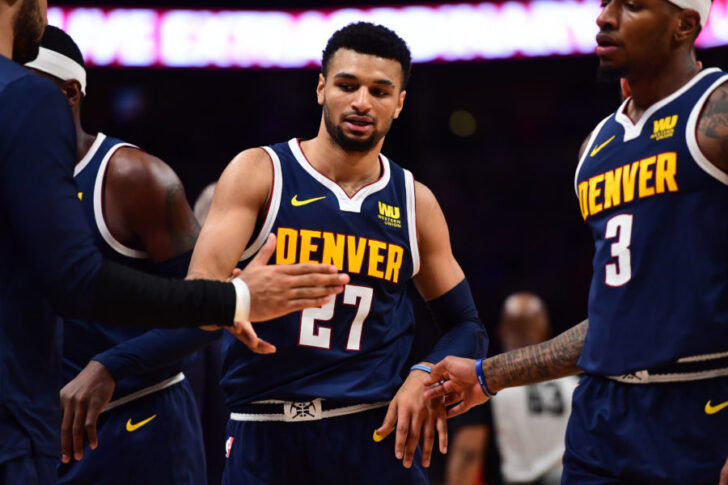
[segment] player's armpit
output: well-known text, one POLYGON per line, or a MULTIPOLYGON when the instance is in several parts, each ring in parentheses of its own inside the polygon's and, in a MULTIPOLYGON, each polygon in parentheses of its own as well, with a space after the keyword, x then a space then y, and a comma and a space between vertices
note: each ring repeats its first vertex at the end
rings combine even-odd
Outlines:
POLYGON ((104 178, 104 213, 106 222, 112 235, 127 246, 147 252, 153 261, 163 261, 192 250, 199 232, 199 226, 186 199, 182 183, 172 169, 161 160, 139 149, 132 147, 122 147, 113 154, 104 178))
POLYGON ((713 92, 708 99, 699 118, 697 132, 698 144, 701 150, 705 155, 707 159, 723 172, 728 173, 728 83, 724 83, 713 92))

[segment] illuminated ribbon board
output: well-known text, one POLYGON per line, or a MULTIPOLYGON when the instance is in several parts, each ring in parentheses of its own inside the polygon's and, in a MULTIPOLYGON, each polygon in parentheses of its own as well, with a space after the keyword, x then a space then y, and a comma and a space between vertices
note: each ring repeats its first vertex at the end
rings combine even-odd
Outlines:
MULTIPOLYGON (((595 20, 600 10, 600 1, 554 1, 544 0, 529 3, 513 1, 496 4, 460 4, 294 11, 194 10, 71 8, 50 8, 48 14, 50 23, 66 30, 79 45, 89 65, 108 66, 223 68, 297 68, 318 66, 323 47, 332 33, 348 23, 363 20, 385 25, 393 29, 408 42, 415 62, 439 62, 586 54, 594 52, 597 29, 595 20)), ((714 0, 708 23, 699 37, 697 45, 703 48, 728 45, 728 0, 714 0)))

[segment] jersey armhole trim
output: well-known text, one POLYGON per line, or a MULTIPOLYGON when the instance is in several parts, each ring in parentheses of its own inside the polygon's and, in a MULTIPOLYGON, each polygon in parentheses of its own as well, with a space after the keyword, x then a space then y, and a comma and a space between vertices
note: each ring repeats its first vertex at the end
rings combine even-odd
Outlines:
POLYGON ((718 87, 728 81, 728 73, 716 80, 702 95, 691 111, 686 126, 686 140, 689 151, 696 163, 703 171, 723 184, 728 185, 728 173, 724 172, 709 161, 698 144, 697 133, 697 129, 698 119, 704 108, 708 98, 718 87))
POLYGON ((106 138, 105 134, 99 132, 96 137, 94 141, 82 159, 75 165, 74 170, 74 178, 89 164, 93 157, 96 153, 103 142, 106 138))
MULTIPOLYGON (((107 170, 109 162, 118 149, 125 147, 138 148, 134 145, 122 142, 112 146, 104 156, 100 164, 94 185, 94 192, 93 209, 95 222, 100 233, 105 242, 114 250, 118 253, 124 256, 136 259, 146 259, 149 257, 147 252, 131 248, 118 241, 111 233, 105 221, 103 210, 103 199, 105 184, 105 174, 107 170)), ((93 155, 89 149, 89 154, 93 155)))
POLYGON ((274 150, 267 146, 263 148, 270 157, 273 168, 273 178, 271 194, 271 198, 265 220, 260 230, 258 235, 250 246, 245 249, 240 258, 240 261, 244 261, 252 257, 264 244, 271 231, 279 210, 282 193, 282 173, 280 159, 274 150))
POLYGON ((610 114, 599 123, 593 131, 578 164, 575 172, 574 181, 574 186, 575 192, 578 199, 578 179, 580 170, 583 164, 589 156, 590 149, 591 149, 596 139, 605 123, 614 115, 610 114))
POLYGON ((407 213, 407 223, 412 261, 413 266, 412 273, 412 278, 419 272, 420 266, 420 258, 417 239, 416 210, 415 200, 416 202, 414 179, 413 175, 408 169, 403 169, 404 175, 406 193, 407 213))

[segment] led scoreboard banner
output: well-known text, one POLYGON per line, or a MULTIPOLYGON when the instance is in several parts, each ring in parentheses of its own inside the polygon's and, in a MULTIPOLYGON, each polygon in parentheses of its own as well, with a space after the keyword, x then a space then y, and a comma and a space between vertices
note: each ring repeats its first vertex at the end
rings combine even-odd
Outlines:
MULTIPOLYGON (((492 3, 286 11, 95 8, 49 8, 49 23, 65 29, 79 45, 89 65, 106 66, 212 68, 297 68, 318 66, 321 47, 334 31, 349 23, 361 20, 382 24, 393 29, 408 42, 415 62, 484 60, 501 58, 591 54, 595 49, 596 20, 600 10, 600 1, 556 1, 545 0, 529 2, 510 1, 496 4, 492 3)), ((709 21, 698 39, 697 46, 703 48, 728 45, 728 0, 714 0, 709 21)))

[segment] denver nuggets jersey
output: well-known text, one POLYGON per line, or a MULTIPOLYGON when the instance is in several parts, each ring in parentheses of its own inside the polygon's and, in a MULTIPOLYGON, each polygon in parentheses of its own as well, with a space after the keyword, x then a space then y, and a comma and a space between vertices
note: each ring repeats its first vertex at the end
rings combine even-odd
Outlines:
POLYGON ((615 375, 658 366, 679 358, 728 350, 728 176, 709 162, 698 147, 696 133, 698 118, 709 95, 720 85, 728 80, 728 75, 717 69, 705 69, 673 94, 650 107, 635 125, 626 114, 627 100, 616 113, 601 122, 593 132, 577 169, 575 182, 582 215, 592 231, 595 247, 589 303, 589 328, 579 366, 589 373, 615 375))
POLYGON ((221 382, 227 393, 230 406, 266 399, 305 400, 319 397, 354 403, 371 402, 391 399, 401 382, 399 373, 410 351, 414 322, 413 312, 406 294, 406 283, 419 269, 414 206, 414 180, 412 174, 380 155, 381 177, 350 197, 334 182, 315 170, 305 157, 297 139, 265 148, 273 163, 274 173, 270 204, 261 231, 242 257, 244 261, 253 256, 271 232, 277 235, 277 248, 272 262, 279 264, 315 262, 335 265, 352 278, 343 292, 322 307, 309 309, 256 325, 256 331, 260 337, 276 345, 277 353, 269 355, 255 354, 229 334, 224 335, 224 374, 221 382))
MULTIPOLYGON (((88 220, 97 246, 105 258, 133 268, 152 273, 153 265, 145 252, 125 246, 112 235, 105 221, 103 211, 104 178, 109 161, 118 149, 125 146, 134 146, 119 140, 99 133, 88 152, 80 162, 75 165, 74 176, 79 190, 78 195, 88 220)), ((63 375, 64 383, 74 378, 94 356, 120 343, 145 333, 147 329, 130 326, 108 325, 71 319, 64 319, 63 340, 63 375)), ((151 372, 143 376, 121 379, 116 385, 115 395, 123 395, 134 390, 155 384, 182 369, 180 365, 151 372)))

